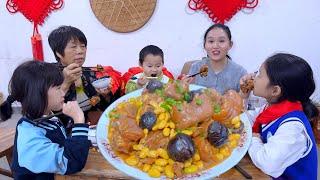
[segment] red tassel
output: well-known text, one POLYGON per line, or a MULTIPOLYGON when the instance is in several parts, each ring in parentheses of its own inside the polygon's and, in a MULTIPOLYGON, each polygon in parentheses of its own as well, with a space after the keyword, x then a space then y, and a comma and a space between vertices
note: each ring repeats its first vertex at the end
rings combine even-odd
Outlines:
POLYGON ((41 36, 38 32, 37 25, 34 25, 34 29, 33 36, 31 38, 32 48, 33 56, 34 60, 43 61, 44 61, 43 51, 42 40, 41 36))

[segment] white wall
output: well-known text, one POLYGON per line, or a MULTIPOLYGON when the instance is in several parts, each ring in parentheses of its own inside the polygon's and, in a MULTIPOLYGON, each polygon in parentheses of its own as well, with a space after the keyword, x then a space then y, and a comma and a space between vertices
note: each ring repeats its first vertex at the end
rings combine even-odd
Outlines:
MULTIPOLYGON (((132 33, 117 33, 107 29, 97 20, 92 11, 88 0, 66 0, 63 9, 52 13, 40 29, 43 39, 45 59, 50 62, 55 62, 54 57, 47 42, 48 34, 55 28, 61 25, 71 25, 79 28, 86 34, 88 41, 87 59, 85 65, 94 65, 99 64, 110 65, 124 73, 127 68, 138 64, 138 53, 146 44, 156 44, 165 51, 165 65, 177 76, 184 62, 188 60, 198 59, 205 55, 202 45, 204 32, 212 23, 205 13, 200 12, 196 13, 187 8, 188 0, 158 0, 154 14, 144 27, 132 33)), ((242 65, 249 71, 253 71, 270 55, 275 52, 283 51, 295 54, 304 58, 311 64, 315 73, 315 77, 318 87, 320 83, 320 55, 319 51, 320 33, 320 17, 319 10, 320 0, 262 0, 251 14, 240 10, 227 25, 231 28, 234 44, 230 54, 234 61, 242 65)), ((12 72, 16 66, 25 60, 32 57, 30 38, 32 34, 32 24, 25 19, 20 13, 10 15, 5 8, 6 1, 0 1, 0 46, 0 91, 7 93, 7 85, 12 72)), ((320 89, 317 88, 314 98, 320 101, 320 89)))

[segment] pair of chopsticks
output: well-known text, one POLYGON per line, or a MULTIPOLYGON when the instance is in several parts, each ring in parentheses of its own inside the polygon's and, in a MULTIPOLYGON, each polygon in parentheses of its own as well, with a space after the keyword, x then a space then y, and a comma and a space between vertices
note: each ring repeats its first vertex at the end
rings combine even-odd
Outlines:
POLYGON ((193 77, 197 75, 203 73, 201 72, 197 72, 197 73, 190 75, 187 76, 188 78, 193 77))
MULTIPOLYGON (((100 69, 96 66, 89 66, 87 67, 82 67, 82 71, 96 72, 100 72, 102 70, 98 70, 100 69)), ((59 67, 59 68, 63 68, 62 69, 68 66, 64 66, 60 64, 59 67)))
POLYGON ((252 179, 252 176, 238 165, 236 165, 233 167, 247 179, 252 179))
MULTIPOLYGON (((59 112, 43 117, 32 120, 35 122, 40 122, 44 120, 50 119, 56 116, 62 115, 63 114, 62 110, 61 112, 59 112)), ((85 107, 89 105, 83 105, 85 106, 81 106, 80 109, 84 108, 85 107)))

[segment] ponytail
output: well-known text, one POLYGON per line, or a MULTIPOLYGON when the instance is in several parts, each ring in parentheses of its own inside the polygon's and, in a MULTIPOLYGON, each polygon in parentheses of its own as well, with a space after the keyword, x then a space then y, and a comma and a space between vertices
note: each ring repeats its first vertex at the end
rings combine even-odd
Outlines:
POLYGON ((10 118, 11 118, 12 112, 12 108, 11 106, 12 104, 15 100, 13 96, 11 95, 9 95, 6 100, 6 101, 3 102, 0 106, 0 118, 4 121, 10 118))
POLYGON ((305 101, 303 101, 301 102, 303 107, 303 110, 306 115, 309 119, 310 120, 311 120, 319 115, 319 111, 317 107, 314 105, 310 99, 309 99, 305 101))

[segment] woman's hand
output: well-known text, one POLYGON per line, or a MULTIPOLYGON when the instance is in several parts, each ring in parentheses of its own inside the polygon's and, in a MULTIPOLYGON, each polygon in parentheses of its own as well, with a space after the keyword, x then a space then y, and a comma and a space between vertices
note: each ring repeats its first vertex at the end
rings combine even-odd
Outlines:
POLYGON ((77 101, 68 101, 68 102, 63 104, 63 106, 62 110, 63 114, 65 114, 71 117, 72 118, 73 118, 75 124, 80 123, 84 123, 85 121, 84 114, 77 101))
POLYGON ((189 84, 194 81, 195 77, 188 77, 188 75, 184 74, 182 74, 181 76, 180 74, 181 80, 182 81, 189 84))
POLYGON ((80 65, 76 63, 72 63, 63 69, 64 81, 62 85, 62 88, 66 93, 69 89, 70 85, 76 81, 77 80, 81 78, 82 74, 82 69, 80 65))

